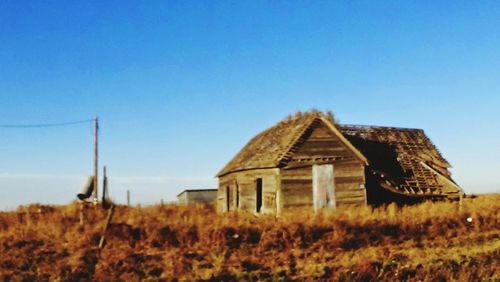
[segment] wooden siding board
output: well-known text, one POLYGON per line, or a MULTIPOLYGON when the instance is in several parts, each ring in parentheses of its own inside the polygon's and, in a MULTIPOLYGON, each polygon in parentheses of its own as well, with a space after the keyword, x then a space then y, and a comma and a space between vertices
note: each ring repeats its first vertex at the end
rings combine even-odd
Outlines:
POLYGON ((302 168, 285 169, 281 170, 281 177, 287 177, 288 175, 292 176, 297 175, 311 175, 312 178, 312 174, 311 167, 300 167, 302 168))
POLYGON ((284 207, 297 206, 307 206, 312 208, 313 207, 313 203, 312 192, 310 196, 302 195, 289 195, 284 201, 284 207))
POLYGON ((309 176, 305 176, 299 175, 295 176, 291 175, 289 175, 285 177, 280 178, 283 180, 281 181, 288 181, 299 180, 303 180, 312 181, 312 178, 309 176))
POLYGON ((335 177, 335 183, 337 184, 341 184, 358 183, 364 183, 364 176, 349 176, 345 177, 335 177))
POLYGON ((359 162, 354 164, 354 162, 352 163, 335 163, 335 168, 336 176, 339 177, 362 176, 363 178, 365 174, 364 166, 360 166, 359 162))
MULTIPOLYGON (((326 156, 317 156, 313 158, 306 157, 293 159, 282 169, 286 171, 286 170, 309 167, 315 164, 330 164, 332 163, 339 167, 342 165, 351 166, 355 166, 360 167, 360 162, 353 157, 349 156, 349 157, 330 156, 324 157, 326 156)), ((356 171, 364 171, 363 167, 362 167, 356 171)), ((350 168, 346 168, 345 170, 350 168)))
POLYGON ((365 189, 360 187, 364 186, 364 184, 356 183, 345 183, 341 184, 336 184, 336 189, 337 191, 352 190, 365 189))
MULTIPOLYGON (((299 187, 287 189, 283 189, 282 192, 286 197, 297 196, 299 196, 308 197, 312 195, 312 184, 311 187, 309 187, 305 189, 302 188, 304 187, 299 187)), ((285 201, 287 200, 286 198, 285 201)))
POLYGON ((364 189, 355 189, 357 190, 352 190, 336 191, 336 194, 337 200, 340 200, 352 197, 364 197, 365 192, 364 189))
POLYGON ((282 185, 307 185, 311 183, 312 179, 308 177, 301 177, 303 178, 288 179, 290 178, 282 179, 282 185))

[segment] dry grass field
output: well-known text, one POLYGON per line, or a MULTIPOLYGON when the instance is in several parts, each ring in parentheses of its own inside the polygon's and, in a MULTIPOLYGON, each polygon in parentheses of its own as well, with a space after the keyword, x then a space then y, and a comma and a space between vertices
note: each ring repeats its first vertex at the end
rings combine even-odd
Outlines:
POLYGON ((100 253, 97 247, 107 212, 99 208, 88 208, 87 213, 88 221, 85 227, 79 227, 78 208, 76 204, 39 211, 33 205, 28 216, 23 210, 0 213, 0 281, 192 281, 231 281, 235 280, 258 281, 302 281, 306 280, 339 281, 378 281, 382 280, 427 281, 500 281, 500 195, 486 195, 464 201, 462 211, 458 210, 456 203, 428 203, 400 208, 393 206, 383 208, 355 207, 317 215, 305 210, 277 218, 269 216, 256 217, 250 214, 216 214, 213 207, 202 206, 184 207, 170 205, 145 208, 130 208, 118 206, 107 236, 107 243, 100 253))

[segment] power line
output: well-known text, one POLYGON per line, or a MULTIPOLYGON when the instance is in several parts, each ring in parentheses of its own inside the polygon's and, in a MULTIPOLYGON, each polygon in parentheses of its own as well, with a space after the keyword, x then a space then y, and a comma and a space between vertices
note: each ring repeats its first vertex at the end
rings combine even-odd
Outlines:
POLYGON ((0 128, 34 128, 53 127, 58 127, 74 125, 79 124, 88 123, 94 121, 94 119, 85 119, 87 120, 82 120, 66 122, 56 123, 36 124, 0 124, 0 128))

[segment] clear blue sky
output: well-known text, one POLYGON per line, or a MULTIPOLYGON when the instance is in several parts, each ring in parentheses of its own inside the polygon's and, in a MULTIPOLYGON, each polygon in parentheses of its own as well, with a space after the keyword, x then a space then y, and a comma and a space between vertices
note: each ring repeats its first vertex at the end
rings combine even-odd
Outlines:
MULTIPOLYGON (((102 122, 101 164, 107 164, 114 198, 123 203, 126 189, 131 189, 133 201, 146 203, 175 199, 176 194, 186 188, 216 187, 215 173, 253 136, 292 112, 313 108, 332 110, 341 122, 423 128, 453 166, 454 179, 470 193, 500 191, 500 113, 500 1, 328 1, 324 2, 284 1, 156 1, 0 1, 0 124, 46 123, 86 119, 98 115, 102 122)), ((66 203, 72 200, 84 177, 92 172, 92 145, 91 126, 87 124, 64 128, 40 129, 0 129, 0 208, 11 208, 22 202, 66 203)))

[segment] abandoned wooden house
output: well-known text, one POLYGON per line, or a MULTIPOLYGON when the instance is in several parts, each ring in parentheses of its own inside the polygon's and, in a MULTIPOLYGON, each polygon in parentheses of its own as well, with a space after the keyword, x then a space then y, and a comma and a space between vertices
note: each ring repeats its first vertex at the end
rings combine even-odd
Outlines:
POLYGON ((414 203, 429 199, 458 198, 463 194, 462 190, 452 179, 448 170, 450 166, 425 134, 423 130, 391 127, 340 125, 335 122, 332 115, 315 112, 297 114, 282 121, 254 137, 217 175, 219 182, 217 197, 217 206, 220 211, 244 210, 253 212, 278 214, 287 209, 306 207, 316 210, 323 208, 333 208, 348 204, 367 205, 377 205, 394 202, 401 204, 414 203))
POLYGON ((198 204, 196 203, 207 204, 211 204, 216 202, 217 194, 218 189, 187 189, 177 195, 178 203, 181 205, 198 204))

